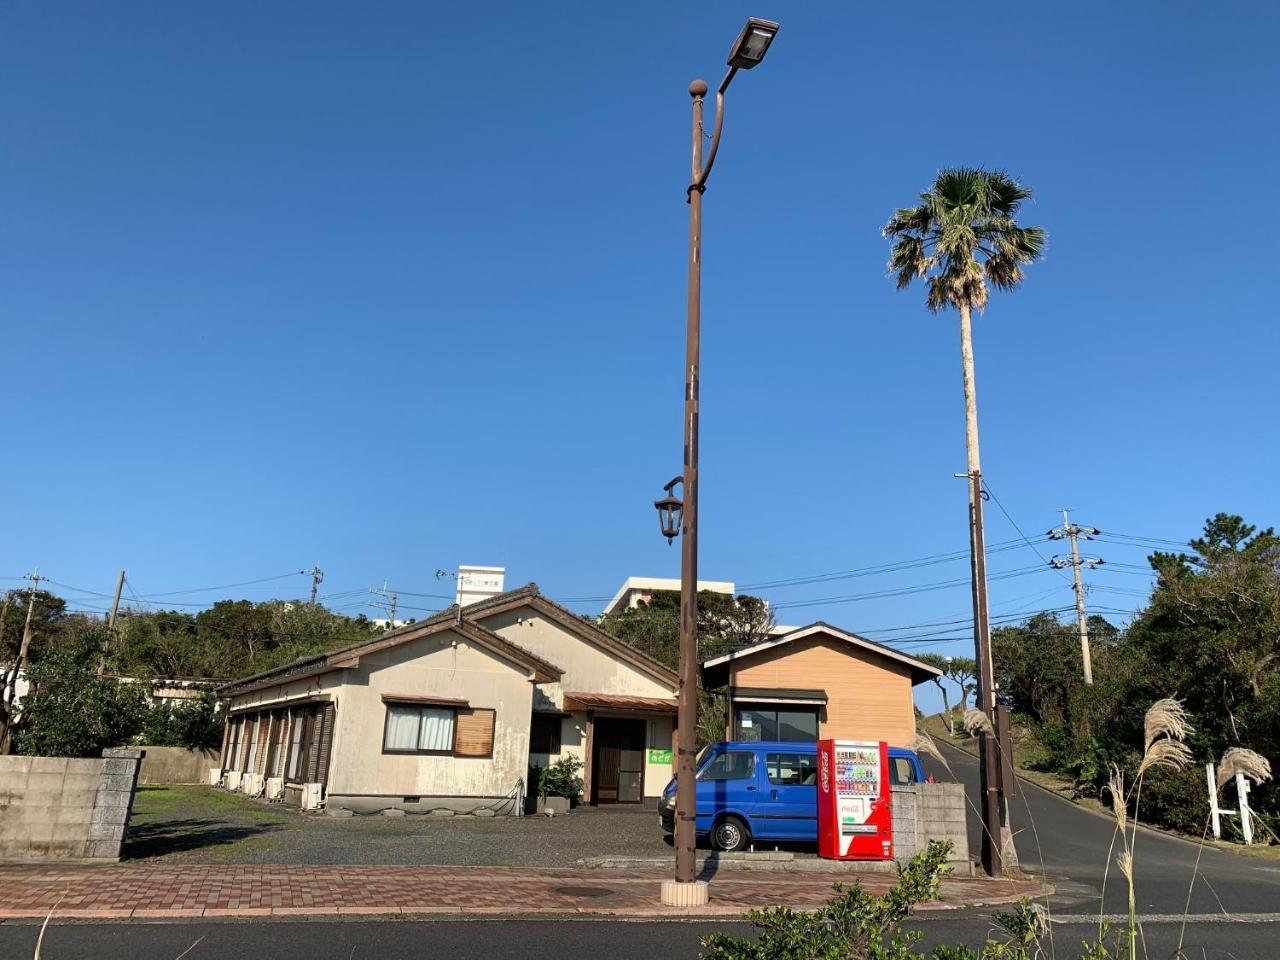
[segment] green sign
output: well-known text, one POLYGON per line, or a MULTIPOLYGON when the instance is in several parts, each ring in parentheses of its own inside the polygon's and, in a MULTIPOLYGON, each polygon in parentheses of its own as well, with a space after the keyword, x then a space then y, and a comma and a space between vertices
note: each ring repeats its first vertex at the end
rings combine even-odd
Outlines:
POLYGON ((650 748, 648 751, 648 763, 653 764, 671 764, 673 760, 673 753, 671 749, 658 749, 650 748))

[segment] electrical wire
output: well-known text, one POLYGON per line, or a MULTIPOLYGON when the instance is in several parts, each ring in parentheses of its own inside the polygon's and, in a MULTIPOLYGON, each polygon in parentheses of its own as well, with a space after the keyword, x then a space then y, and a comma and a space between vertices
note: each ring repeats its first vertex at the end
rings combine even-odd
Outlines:
POLYGON ((149 599, 175 596, 194 593, 228 589, 281 580, 301 575, 309 575, 309 571, 295 571, 285 574, 234 583, 148 594, 142 596, 149 599))
MULTIPOLYGON (((940 554, 854 569, 750 583, 740 585, 741 590, 767 590, 869 576, 935 565, 969 558, 969 549, 940 554)), ((1020 541, 1012 540, 990 545, 988 553, 998 553, 1021 546, 1020 541)))
MULTIPOLYGON (((816 598, 775 604, 774 610, 803 608, 825 604, 843 603, 916 594, 971 584, 970 576, 951 580, 859 594, 816 598)), ((988 582, 995 582, 1044 572, 1050 568, 1035 565, 994 574, 988 576, 988 582)))

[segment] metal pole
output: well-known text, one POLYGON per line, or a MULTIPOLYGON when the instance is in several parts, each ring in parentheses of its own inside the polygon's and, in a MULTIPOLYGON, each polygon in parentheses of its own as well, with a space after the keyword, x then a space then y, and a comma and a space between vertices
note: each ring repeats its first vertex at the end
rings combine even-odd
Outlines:
POLYGON ((991 877, 1003 876, 1001 771, 997 759, 994 731, 996 719, 992 655, 990 643, 981 472, 975 469, 970 475, 970 518, 973 608, 980 706, 991 722, 990 729, 983 732, 979 740, 980 761, 979 765, 983 823, 981 854, 983 867, 991 877))
MULTIPOLYGON (((675 878, 678 883, 696 882, 696 792, 695 767, 697 716, 698 638, 697 562, 698 556, 698 424, 699 408, 701 235, 702 189, 697 186, 688 193, 690 210, 689 235, 684 424, 684 451, 680 623, 680 662, 678 700, 678 738, 676 816, 675 835, 676 867, 675 878)), ((705 82, 697 79, 689 87, 692 103, 692 182, 697 185, 702 175, 703 98, 708 88, 705 82)))

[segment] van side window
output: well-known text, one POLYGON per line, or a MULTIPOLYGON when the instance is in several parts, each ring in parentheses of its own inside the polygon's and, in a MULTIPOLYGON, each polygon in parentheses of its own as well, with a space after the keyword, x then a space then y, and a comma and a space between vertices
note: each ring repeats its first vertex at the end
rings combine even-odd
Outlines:
POLYGON ((754 752, 736 751, 728 751, 718 755, 699 772, 697 779, 710 781, 748 779, 754 778, 755 756, 754 752))
POLYGON ((768 776, 770 783, 780 785, 814 785, 816 781, 816 756, 808 754, 778 754, 770 753, 766 759, 768 776))
POLYGON ((891 785, 902 786, 917 782, 915 767, 908 758, 900 757, 891 757, 890 762, 890 777, 891 785))

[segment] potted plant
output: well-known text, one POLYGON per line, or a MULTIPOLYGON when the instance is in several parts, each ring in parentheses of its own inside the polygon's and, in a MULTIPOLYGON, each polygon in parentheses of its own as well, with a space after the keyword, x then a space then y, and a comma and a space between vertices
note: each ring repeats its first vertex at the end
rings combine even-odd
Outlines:
POLYGON ((576 804, 581 796, 584 784, 582 778, 578 775, 583 766, 583 761, 576 756, 565 755, 540 771, 538 786, 538 812, 556 815, 566 813, 572 805, 576 804))

